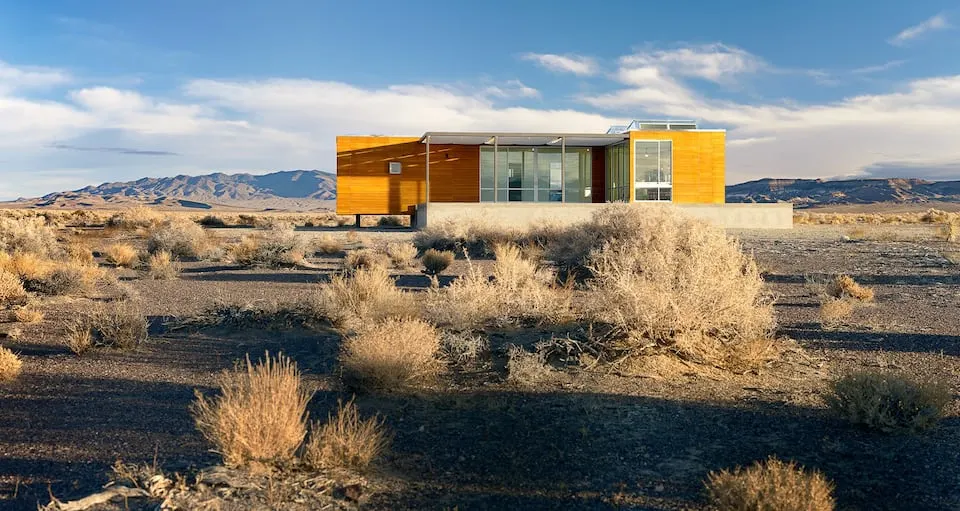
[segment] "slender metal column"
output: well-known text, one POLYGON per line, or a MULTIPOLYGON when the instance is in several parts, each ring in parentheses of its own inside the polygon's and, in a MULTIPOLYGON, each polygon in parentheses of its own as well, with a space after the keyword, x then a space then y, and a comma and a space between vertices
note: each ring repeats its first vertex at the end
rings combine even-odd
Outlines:
POLYGON ((494 136, 494 154, 493 181, 494 179, 493 188, 493 202, 498 202, 498 137, 494 136))
POLYGON ((565 171, 565 165, 566 161, 565 154, 565 138, 561 136, 561 203, 566 203, 565 190, 565 182, 566 178, 565 171))
POLYGON ((430 200, 430 135, 427 135, 425 140, 426 152, 425 175, 425 203, 429 204, 430 200))

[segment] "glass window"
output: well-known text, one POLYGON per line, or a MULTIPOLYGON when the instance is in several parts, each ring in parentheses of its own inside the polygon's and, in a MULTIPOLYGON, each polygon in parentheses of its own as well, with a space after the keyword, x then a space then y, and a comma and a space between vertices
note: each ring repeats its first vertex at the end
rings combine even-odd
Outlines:
POLYGON ((566 159, 560 147, 498 147, 496 153, 491 146, 480 147, 480 200, 486 202, 493 202, 495 189, 497 201, 559 202, 565 199, 569 202, 590 202, 589 189, 591 183, 590 148, 566 148, 566 159), (496 187, 494 187, 494 160, 496 160, 496 187))
POLYGON ((639 201, 658 200, 672 201, 671 189, 672 185, 672 142, 668 140, 658 141, 649 141, 637 140, 634 147, 635 200, 639 201))

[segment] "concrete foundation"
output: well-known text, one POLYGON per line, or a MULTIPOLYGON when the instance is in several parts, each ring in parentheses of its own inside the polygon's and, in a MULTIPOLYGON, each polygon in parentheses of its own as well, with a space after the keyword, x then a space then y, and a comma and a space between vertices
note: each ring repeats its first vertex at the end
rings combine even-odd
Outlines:
MULTIPOLYGON (((514 203, 431 203, 418 205, 415 216, 414 226, 420 228, 446 221, 463 222, 479 222, 516 228, 521 228, 548 223, 564 225, 588 220, 594 212, 605 204, 583 203, 514 203)), ((791 229, 793 225, 793 209, 791 203, 761 204, 679 204, 637 203, 637 205, 651 205, 657 207, 674 207, 688 214, 714 223, 722 227, 732 229, 791 229)))

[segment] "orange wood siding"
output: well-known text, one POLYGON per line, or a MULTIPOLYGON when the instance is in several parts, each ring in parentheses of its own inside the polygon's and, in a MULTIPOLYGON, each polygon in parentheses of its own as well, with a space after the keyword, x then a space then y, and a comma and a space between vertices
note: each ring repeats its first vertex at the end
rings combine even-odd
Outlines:
MULTIPOLYGON (((426 188, 425 175, 425 144, 421 144, 418 137, 338 136, 337 140, 337 213, 345 215, 358 214, 410 214, 414 206, 425 201, 426 188), (394 161, 402 163, 401 175, 391 175, 388 171, 389 163, 394 161)), ((430 165, 431 183, 431 202, 479 202, 479 146, 431 145, 430 165)))
MULTIPOLYGON (((634 149, 636 140, 671 140, 673 149, 673 202, 690 204, 699 203, 708 203, 721 204, 725 202, 725 131, 631 131, 630 136, 630 182, 634 183, 634 149)), ((633 201, 635 192, 631 185, 630 196, 633 201)))

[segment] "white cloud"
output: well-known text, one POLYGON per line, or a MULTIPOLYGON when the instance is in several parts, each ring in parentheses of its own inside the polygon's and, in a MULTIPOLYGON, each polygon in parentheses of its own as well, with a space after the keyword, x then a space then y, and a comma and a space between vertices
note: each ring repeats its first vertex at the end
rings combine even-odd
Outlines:
POLYGON ((719 83, 729 82, 738 75, 753 73, 767 66, 763 60, 741 49, 717 43, 697 46, 683 47, 666 50, 642 51, 620 59, 621 70, 654 68, 676 77, 696 78, 719 83))
POLYGON ((934 16, 916 25, 906 28, 887 41, 892 45, 897 46, 902 46, 928 32, 950 28, 950 24, 942 13, 934 16))
POLYGON ((870 74, 879 73, 902 66, 907 60, 893 60, 882 64, 857 68, 851 71, 852 74, 870 74))
POLYGON ((585 76, 596 75, 599 71, 599 67, 595 60, 590 57, 572 54, 562 55, 550 54, 527 53, 521 56, 522 59, 532 61, 545 68, 555 72, 570 73, 585 76))
POLYGON ((15 67, 0 60, 0 94, 27 89, 46 88, 67 83, 71 80, 69 73, 59 70, 40 67, 15 67))

